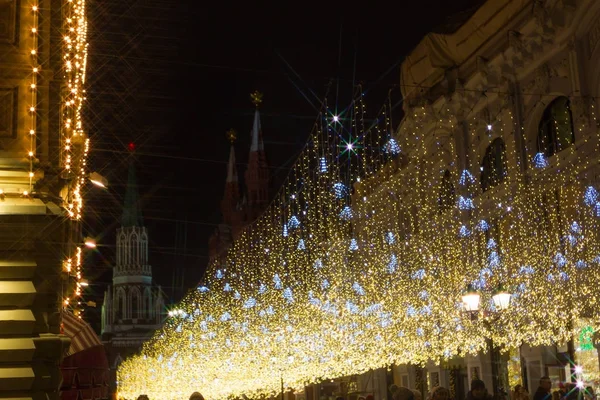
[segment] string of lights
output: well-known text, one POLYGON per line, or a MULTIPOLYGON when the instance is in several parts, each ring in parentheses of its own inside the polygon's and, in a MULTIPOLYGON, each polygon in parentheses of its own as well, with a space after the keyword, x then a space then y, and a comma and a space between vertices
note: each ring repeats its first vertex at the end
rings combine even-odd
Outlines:
POLYGON ((530 148, 522 125, 512 114, 512 104, 486 103, 480 112, 471 109, 467 120, 469 139, 459 147, 453 138, 464 126, 456 112, 420 105, 407 114, 396 133, 392 134, 390 101, 370 129, 364 127, 366 108, 361 95, 349 106, 350 116, 339 115, 325 109, 305 151, 298 158, 280 192, 267 211, 234 242, 226 258, 209 266, 205 281, 170 312, 165 326, 143 348, 142 353, 123 362, 118 370, 119 396, 130 400, 143 393, 153 398, 178 399, 198 390, 209 398, 222 399, 232 396, 258 397, 279 392, 281 377, 287 389, 301 390, 307 384, 397 364, 439 362, 486 349, 488 337, 503 351, 528 343, 533 346, 563 343, 575 334, 564 321, 585 317, 596 330, 599 320, 600 248, 599 238, 600 193, 588 174, 598 153, 596 114, 592 105, 590 126, 576 124, 577 141, 551 157, 530 148), (481 291, 481 318, 473 319, 466 315, 461 297, 469 286, 481 291), (494 309, 493 290, 505 286, 511 291, 511 307, 495 315, 493 324, 488 316, 494 309), (526 143, 526 159, 516 143, 526 143))
POLYGON ((37 84, 40 65, 38 55, 38 44, 39 15, 40 11, 38 5, 34 4, 31 8, 32 15, 33 13, 31 32, 31 48, 30 52, 31 58, 31 77, 30 86, 31 100, 28 111, 29 119, 29 129, 28 131, 30 140, 28 154, 27 154, 29 162, 29 185, 28 190, 23 193, 26 196, 33 191, 34 165, 34 161, 36 149, 36 134, 37 112, 36 108, 37 104, 37 84))
MULTIPOLYGON (((85 0, 65 0, 62 7, 63 19, 63 63, 65 83, 62 98, 62 118, 61 137, 63 141, 61 156, 64 170, 64 178, 68 181, 67 191, 67 210, 69 217, 75 222, 72 228, 80 234, 71 235, 71 239, 81 237, 79 224, 81 220, 83 207, 82 188, 87 180, 87 157, 90 145, 89 140, 83 128, 81 111, 85 100, 85 78, 87 59, 87 22, 85 12, 85 0)), ((71 307, 75 315, 81 318, 81 310, 78 306, 84 284, 82 266, 82 247, 77 239, 73 249, 68 250, 73 252, 65 261, 64 268, 69 277, 74 277, 74 290, 72 294, 65 297, 63 303, 65 308, 71 307)))

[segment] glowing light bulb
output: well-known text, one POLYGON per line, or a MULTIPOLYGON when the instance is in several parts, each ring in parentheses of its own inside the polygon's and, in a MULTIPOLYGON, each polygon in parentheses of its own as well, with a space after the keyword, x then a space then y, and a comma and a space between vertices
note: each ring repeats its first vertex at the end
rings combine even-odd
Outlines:
POLYGON ((333 117, 333 121, 335 122, 339 122, 339 116, 335 115, 333 117))
POLYGON ((34 12, 38 11, 38 6, 34 5, 33 7, 32 5, 32 9, 34 12))
POLYGON ((492 130, 492 125, 490 124, 487 125, 487 130, 490 131, 492 130))

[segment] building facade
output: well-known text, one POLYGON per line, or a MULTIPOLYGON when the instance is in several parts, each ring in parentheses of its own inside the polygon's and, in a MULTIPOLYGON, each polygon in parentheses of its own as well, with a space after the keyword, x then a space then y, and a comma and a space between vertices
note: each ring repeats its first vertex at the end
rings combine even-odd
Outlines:
POLYGON ((61 332, 61 312, 64 308, 77 307, 81 293, 82 270, 79 260, 83 240, 80 234, 83 186, 86 181, 85 158, 88 143, 82 125, 80 112, 85 95, 86 38, 85 1, 40 0, 31 2, 8 0, 0 3, 0 51, 2 58, 0 69, 0 266, 1 296, 0 309, 0 397, 43 399, 58 399, 61 379, 59 364, 70 342, 61 332))
MULTIPOLYGON (((434 214, 456 213, 476 207, 492 222, 491 237, 498 244, 511 239, 511 209, 504 206, 516 192, 544 186, 548 192, 543 206, 575 213, 576 204, 561 189, 574 184, 598 184, 598 124, 596 111, 600 94, 600 2, 585 0, 488 0, 452 33, 429 33, 410 53, 401 66, 401 87, 405 117, 393 135, 403 152, 376 174, 356 185, 353 204, 362 211, 363 196, 371 196, 375 192, 390 191, 390 212, 400 210, 397 219, 407 238, 419 234, 420 218, 426 217, 428 210, 434 214), (415 184, 421 176, 431 177, 430 188, 439 188, 439 196, 415 201, 415 184), (460 183, 467 177, 473 181, 470 199, 460 183)), ((569 360, 582 365, 585 349, 577 339, 554 346, 523 346, 501 355, 493 346, 475 356, 458 357, 443 363, 431 361, 424 367, 405 365, 393 367, 393 382, 425 393, 433 387, 440 385, 450 388, 453 398, 463 399, 473 378, 482 379, 490 392, 509 389, 516 382, 522 382, 531 394, 535 391, 542 376, 549 376, 555 384, 572 380, 569 360)), ((597 350, 590 344, 587 349, 595 361, 587 381, 591 383, 598 379, 597 350)))
POLYGON ((115 372, 121 361, 138 350, 144 341, 148 340, 155 330, 160 328, 166 314, 163 293, 160 287, 152 286, 152 270, 148 258, 148 232, 144 225, 139 202, 137 183, 133 162, 129 162, 128 179, 121 224, 116 233, 116 261, 113 271, 113 282, 105 292, 101 318, 102 328, 101 336, 108 353, 113 389, 116 381, 115 372))
POLYGON ((227 250, 243 229, 259 217, 268 205, 269 197, 269 169, 264 148, 259 108, 263 95, 256 91, 251 97, 256 106, 251 133, 251 143, 247 168, 245 172, 245 190, 241 189, 237 168, 234 143, 236 139, 236 133, 233 129, 227 132, 227 139, 231 142, 224 193, 220 206, 223 220, 209 239, 209 257, 211 263, 225 256, 227 250))

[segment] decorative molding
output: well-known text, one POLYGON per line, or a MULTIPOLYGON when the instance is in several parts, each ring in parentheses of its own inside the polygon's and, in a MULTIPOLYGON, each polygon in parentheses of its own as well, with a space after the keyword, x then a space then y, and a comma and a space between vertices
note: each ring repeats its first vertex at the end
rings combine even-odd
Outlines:
POLYGON ((18 98, 18 87, 12 88, 0 88, 0 139, 17 139, 17 114, 18 98))
POLYGON ((20 6, 20 0, 0 0, 0 43, 13 44, 13 45, 17 43, 18 35, 18 10, 20 6))
POLYGON ((588 33, 587 37, 588 39, 589 52, 590 58, 595 51, 598 44, 600 40, 600 18, 597 18, 595 22, 588 33))

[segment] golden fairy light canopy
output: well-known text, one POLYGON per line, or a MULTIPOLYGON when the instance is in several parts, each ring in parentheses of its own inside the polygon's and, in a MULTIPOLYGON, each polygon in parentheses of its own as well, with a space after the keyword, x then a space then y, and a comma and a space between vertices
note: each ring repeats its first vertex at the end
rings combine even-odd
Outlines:
MULTIPOLYGON (((408 116, 396 135, 392 136, 388 111, 384 108, 380 124, 367 129, 364 122, 365 108, 360 96, 346 114, 356 116, 344 119, 325 111, 305 151, 300 155, 280 193, 261 218, 243 232, 225 258, 208 267, 204 285, 192 291, 170 315, 164 327, 144 347, 140 354, 123 362, 118 371, 119 395, 130 400, 145 392, 150 398, 179 399, 199 391, 212 400, 244 395, 252 397, 277 393, 282 378, 286 388, 301 389, 305 384, 395 364, 439 361, 483 350, 487 336, 502 348, 563 342, 572 336, 567 320, 583 316, 598 321, 600 194, 595 186, 579 182, 589 166, 588 159, 580 159, 573 147, 566 149, 572 162, 555 168, 533 167, 524 173, 518 167, 516 146, 496 146, 491 156, 500 170, 492 178, 478 179, 481 160, 471 160, 464 168, 456 167, 459 152, 450 133, 458 125, 454 114, 440 120, 432 130, 425 107, 408 116), (465 314, 461 298, 469 284, 481 293, 480 318, 472 319, 465 314), (510 308, 496 311, 491 298, 494 289, 503 286, 512 294, 510 308), (483 180, 490 188, 482 194, 483 180)), ((512 140, 512 115, 504 108, 505 122, 470 121, 470 133, 512 140)))

